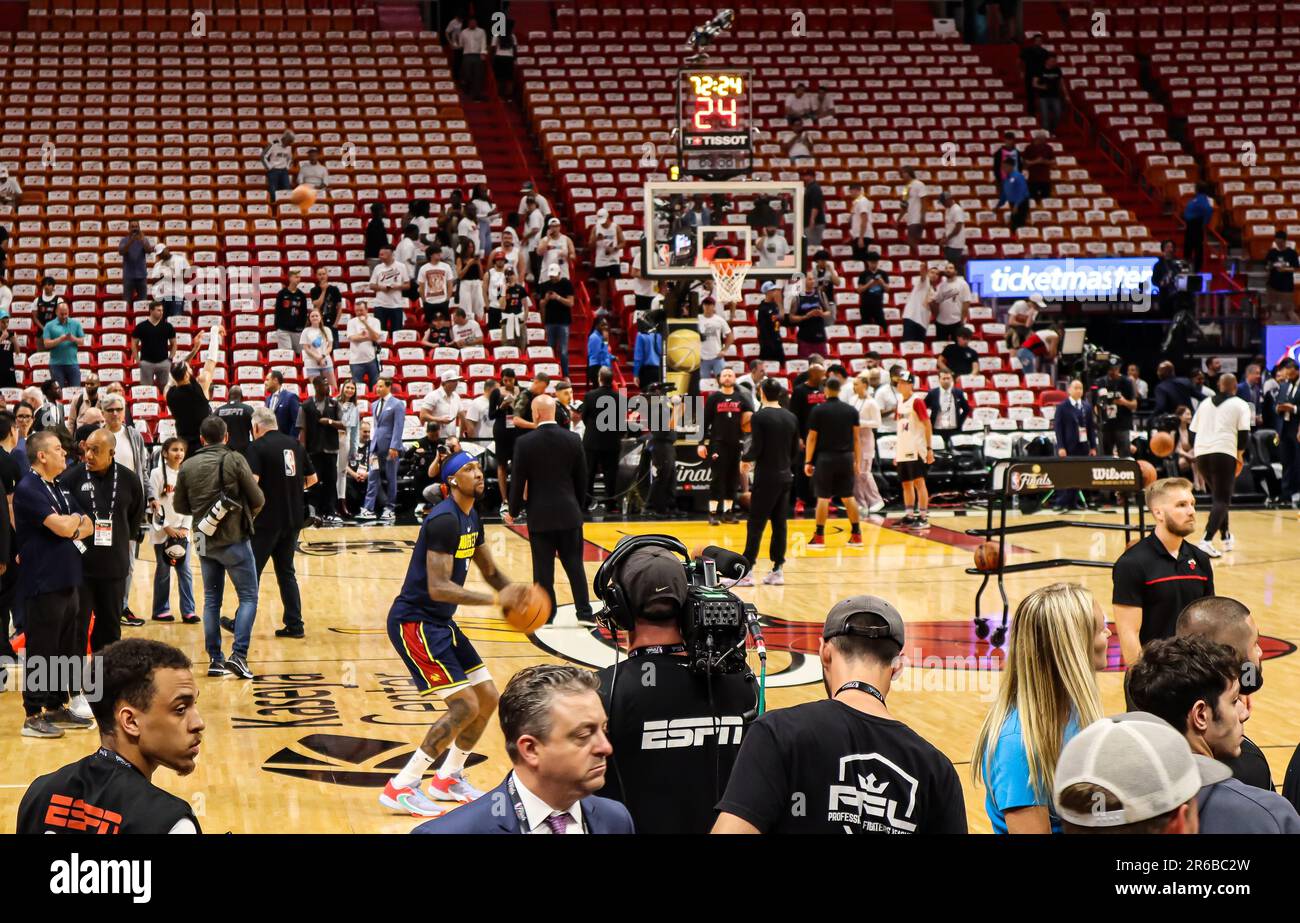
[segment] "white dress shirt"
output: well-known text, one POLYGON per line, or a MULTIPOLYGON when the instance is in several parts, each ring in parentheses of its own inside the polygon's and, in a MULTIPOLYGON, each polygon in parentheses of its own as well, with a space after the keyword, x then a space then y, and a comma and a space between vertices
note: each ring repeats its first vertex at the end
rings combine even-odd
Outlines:
POLYGON ((552 813, 567 813, 571 818, 565 834, 584 834, 580 801, 576 802, 566 811, 560 811, 548 805, 528 789, 517 774, 512 774, 515 788, 527 819, 528 829, 522 832, 529 834, 541 834, 550 835, 552 831, 545 821, 552 813))

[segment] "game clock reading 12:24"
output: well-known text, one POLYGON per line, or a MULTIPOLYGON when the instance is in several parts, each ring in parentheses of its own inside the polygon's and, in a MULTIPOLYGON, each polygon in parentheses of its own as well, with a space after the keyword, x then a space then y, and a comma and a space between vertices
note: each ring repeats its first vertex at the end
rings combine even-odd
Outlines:
POLYGON ((716 178, 747 173, 752 169, 752 117, 750 99, 751 71, 743 69, 715 68, 688 68, 679 71, 679 162, 684 175, 716 178))

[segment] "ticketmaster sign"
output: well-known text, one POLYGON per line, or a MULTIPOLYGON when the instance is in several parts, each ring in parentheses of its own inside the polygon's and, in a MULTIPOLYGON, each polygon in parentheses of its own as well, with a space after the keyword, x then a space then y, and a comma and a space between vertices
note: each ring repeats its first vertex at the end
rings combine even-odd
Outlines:
POLYGON ((1017 260, 969 260, 966 265, 966 275, 973 291, 982 298, 1026 298, 1037 293, 1049 300, 1133 300, 1135 296, 1149 291, 1155 259, 1150 256, 1133 257, 1033 259, 1017 260))

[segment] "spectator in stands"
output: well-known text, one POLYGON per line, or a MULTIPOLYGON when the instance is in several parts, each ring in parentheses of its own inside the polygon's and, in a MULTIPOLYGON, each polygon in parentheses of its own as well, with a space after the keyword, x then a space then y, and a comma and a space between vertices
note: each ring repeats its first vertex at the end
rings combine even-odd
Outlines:
POLYGON ((1040 310, 1046 307, 1045 300, 1041 294, 1035 292, 1026 299, 1015 300, 1010 308, 1007 317, 1007 331, 1006 342, 1011 349, 1018 350, 1031 332, 1040 310))
POLYGON ((452 76, 459 82, 464 78, 462 69, 463 55, 461 37, 465 24, 458 14, 453 16, 445 28, 444 33, 448 47, 452 52, 452 76))
POLYGON ((1042 127, 1051 135, 1055 134, 1063 112, 1065 92, 1062 72, 1055 54, 1049 52, 1045 58, 1043 67, 1034 81, 1039 112, 1042 127))
POLYGON ((161 395, 166 389, 171 367, 175 360, 176 340, 176 329, 165 319, 163 303, 154 299, 150 303, 148 316, 137 323, 132 332, 132 362, 138 365, 140 372, 139 379, 141 384, 153 384, 161 395))
POLYGON ((18 388, 15 366, 15 348, 17 336, 9 331, 10 318, 7 314, 0 317, 0 388, 18 388))
POLYGON ((296 389, 285 388, 283 372, 274 369, 267 373, 264 384, 266 391, 264 405, 276 415, 279 431, 295 439, 298 434, 298 421, 301 401, 296 389))
MULTIPOLYGON (((420 230, 415 224, 407 224, 403 230, 403 236, 394 250, 394 259, 406 267, 409 277, 412 282, 418 278, 419 271, 426 257, 427 247, 420 240, 420 230)), ((417 293, 408 291, 404 294, 410 297, 417 293)))
POLYGON ((1300 257, 1295 249, 1288 244, 1286 229, 1275 232, 1273 243, 1264 260, 1268 275, 1263 303, 1265 320, 1282 321, 1293 323, 1300 321, 1296 312, 1294 275, 1300 271, 1300 257))
POLYGON ((295 139, 294 134, 287 130, 278 138, 273 138, 265 148, 261 159, 266 171, 269 196, 273 201, 278 191, 292 189, 290 175, 293 159, 292 145, 295 139))
POLYGON ((488 53, 488 39, 485 31, 479 27, 475 18, 471 16, 460 34, 460 40, 462 57, 461 66, 461 74, 465 91, 474 101, 481 101, 485 99, 483 92, 488 53))
POLYGON ((408 266, 394 259, 394 250, 386 245, 379 250, 380 262, 371 270, 370 287, 374 293, 373 304, 375 317, 386 333, 391 334, 403 328, 405 310, 407 306, 406 292, 410 281, 408 266))
POLYGON ((482 344, 484 341, 482 328, 476 321, 467 316, 465 309, 458 307, 453 314, 453 323, 450 330, 450 342, 452 346, 461 349, 482 344))
POLYGON ((954 342, 945 347, 939 357, 938 365, 941 371, 945 371, 958 378, 972 373, 979 359, 979 354, 968 345, 973 332, 968 327, 960 327, 953 332, 954 342))
POLYGON ((1135 363, 1131 363, 1127 366, 1126 375, 1132 385, 1136 397, 1139 403, 1144 402, 1149 399, 1149 388, 1148 384, 1141 376, 1139 366, 1135 363))
POLYGON ((785 142, 785 153, 792 166, 799 168, 811 165, 813 160, 814 142, 806 127, 804 119, 795 119, 790 122, 791 132, 789 137, 785 142))
POLYGON ((786 97, 784 104, 785 117, 788 123, 792 125, 801 120, 813 120, 818 107, 816 96, 808 92, 807 84, 800 82, 795 85, 792 93, 786 97))
POLYGON ((457 286, 457 299, 459 305, 471 319, 482 322, 486 319, 483 284, 484 274, 480 256, 472 239, 461 237, 457 246, 456 259, 458 281, 457 286))
POLYGON ((381 250, 391 245, 388 228, 386 204, 382 202, 373 202, 370 207, 371 217, 367 224, 364 239, 364 253, 368 269, 373 270, 380 261, 381 250))
POLYGON ((179 437, 173 437, 163 442, 161 462, 149 476, 149 487, 152 498, 149 502, 149 529, 156 565, 153 585, 152 620, 159 622, 174 622, 170 606, 171 573, 176 573, 182 622, 192 624, 200 622, 193 594, 191 567, 191 542, 192 516, 176 513, 174 506, 174 495, 180 467, 185 457, 187 443, 179 437))
POLYGON ((526 321, 528 313, 534 305, 525 286, 522 282, 523 276, 517 273, 513 266, 507 265, 505 272, 505 287, 500 300, 501 328, 501 340, 504 345, 512 345, 522 353, 527 348, 527 332, 526 321))
POLYGON ((827 311, 827 322, 832 325, 836 323, 836 288, 844 282, 836 271, 827 250, 821 249, 814 254, 811 272, 812 281, 811 290, 820 293, 823 305, 827 311))
POLYGON ((1000 207, 1005 204, 1009 209, 1009 226, 1013 232, 1024 226, 1028 222, 1029 208, 1029 191, 1024 175, 1009 165, 1004 165, 1000 196, 995 207, 1000 207))
POLYGON ((1009 164, 1013 170, 1022 171, 1024 164, 1021 153, 1016 145, 1016 133, 1013 129, 1004 130, 1003 142, 993 153, 993 166, 992 175, 994 184, 1000 184, 1004 175, 1004 168, 1009 164))
POLYGON ((939 373, 939 386, 928 391, 926 395, 925 402, 932 424, 933 433, 941 437, 949 451, 953 450, 952 437, 960 433, 971 409, 962 389, 955 387, 953 372, 945 370, 939 373))
POLYGON ((138 221, 132 220, 128 226, 128 233, 119 244, 119 253, 122 257, 122 298, 128 305, 148 297, 147 279, 149 274, 146 263, 147 257, 154 249, 154 245, 142 232, 138 221))
POLYGON ((41 291, 34 303, 34 318, 37 329, 43 330, 46 324, 55 319, 59 305, 65 303, 65 299, 60 295, 56 293, 56 280, 49 276, 44 276, 41 282, 41 291))
POLYGON ((1174 408, 1173 415, 1177 421, 1177 429, 1174 434, 1175 442, 1175 450, 1174 457, 1178 476, 1193 480, 1195 490, 1204 491, 1204 483, 1196 466, 1190 427, 1193 416, 1192 410, 1184 404, 1174 408))
POLYGON ((942 340, 954 337, 959 329, 963 329, 968 321, 970 308, 978 305, 978 301, 972 293, 969 285, 953 263, 948 262, 939 267, 942 280, 934 290, 932 297, 932 306, 935 312, 934 318, 937 338, 942 340))
POLYGON ((1158 415, 1171 413, 1178 407, 1183 405, 1194 409, 1201 399, 1199 393, 1194 389, 1190 380, 1186 377, 1176 376, 1174 363, 1165 359, 1157 366, 1157 383, 1154 397, 1155 401, 1154 414, 1158 415))
POLYGON ((297 181, 298 185, 308 185, 320 192, 326 190, 329 184, 329 172, 327 167, 320 159, 320 150, 314 147, 308 150, 308 162, 300 164, 297 181))
POLYGON ((613 360, 608 343, 609 329, 608 321, 602 317, 594 322, 587 343, 587 381, 589 387, 595 388, 599 371, 602 367, 612 368, 613 360))
POLYGON ((100 390, 100 381, 97 373, 91 372, 84 377, 82 393, 73 398, 69 413, 69 418, 73 423, 74 427, 83 425, 91 420, 92 416, 91 411, 101 409, 101 399, 104 395, 100 390))
POLYGON ((149 278, 155 281, 152 292, 152 297, 162 302, 166 317, 177 316, 185 312, 187 293, 187 277, 190 271, 190 266, 186 258, 181 254, 171 251, 166 243, 159 243, 154 247, 155 263, 149 278))
POLYGON ((849 212, 849 242, 852 258, 856 260, 866 261, 874 243, 873 212, 873 203, 866 197, 863 183, 855 181, 848 184, 847 191, 850 197, 849 212))
POLYGON ((813 287, 811 270, 808 275, 808 291, 801 296, 789 316, 789 321, 796 329, 796 355, 802 360, 824 351, 828 341, 826 330, 826 318, 828 313, 822 294, 813 287))
POLYGON ((570 268, 576 257, 573 241, 561 232, 560 223, 557 218, 550 218, 547 223, 547 234, 537 245, 537 253, 541 259, 539 278, 551 278, 550 268, 554 266, 559 267, 561 277, 567 281, 571 280, 570 268))
POLYGON ((303 356, 303 367, 304 377, 310 380, 318 376, 324 377, 331 393, 336 386, 333 356, 334 341, 332 332, 325 326, 320 311, 312 307, 308 313, 308 321, 300 336, 299 348, 303 356))
POLYGON ((426 324, 431 324, 437 315, 450 316, 449 308, 451 295, 455 284, 455 273, 451 266, 443 261, 441 247, 432 246, 427 249, 428 262, 421 266, 417 278, 418 296, 421 300, 423 315, 426 324))
POLYGON ((380 518, 391 522, 395 518, 398 466, 403 444, 403 429, 406 407, 402 399, 392 393, 392 378, 382 376, 375 385, 375 400, 372 405, 373 433, 368 457, 369 471, 364 504, 357 517, 360 521, 377 519, 375 511, 381 491, 381 479, 385 504, 380 518))
POLYGON ((500 35, 494 27, 491 41, 493 70, 499 94, 504 99, 509 99, 514 97, 515 63, 517 44, 514 19, 506 18, 504 25, 504 32, 500 35))
MULTIPOLYGON (((1136 708, 1154 714, 1182 733, 1195 754, 1225 762, 1241 757, 1244 721, 1249 713, 1241 691, 1242 668, 1234 648, 1197 636, 1154 639, 1143 648, 1141 657, 1129 668, 1127 690, 1136 708)), ((1300 833, 1300 819, 1294 807, 1281 796, 1228 777, 1197 796, 1200 831, 1204 834, 1300 833)))
POLYGON ((705 297, 702 302, 702 315, 696 319, 697 328, 700 338, 700 380, 709 379, 717 380, 725 364, 724 354, 732 350, 735 344, 735 334, 726 320, 716 312, 716 303, 713 297, 705 297))
POLYGON ((488 380, 483 383, 483 390, 479 395, 470 400, 463 402, 465 408, 462 425, 462 438, 476 438, 485 440, 491 438, 489 411, 491 395, 498 387, 498 383, 494 380, 488 380))
POLYGON ((902 342, 924 342, 928 334, 928 327, 932 319, 933 314, 931 306, 934 301, 935 289, 940 277, 938 269, 932 267, 916 274, 912 290, 906 302, 902 316, 903 324, 902 342))
POLYGON ((972 778, 986 787, 985 808, 996 834, 1044 834, 1060 832, 1060 822, 1051 806, 1058 756, 1073 737, 1102 716, 1102 704, 1095 674, 1107 666, 1108 629, 1102 608, 1092 594, 1078 584, 1057 583, 1034 590, 1020 604, 1012 622, 1004 682, 978 734, 972 758, 972 778))
POLYGON ((1059 345, 1059 336, 1055 330, 1048 329, 1029 333, 1022 343, 1016 354, 1023 374, 1032 374, 1036 372, 1051 374, 1059 345))
POLYGON ((902 175, 906 183, 903 204, 903 222, 906 228, 908 244, 917 249, 922 243, 924 235, 924 200, 927 191, 925 185, 918 177, 913 167, 902 167, 902 175))
POLYGON ((865 267, 857 281, 857 291, 860 297, 860 316, 862 323, 879 326, 883 335, 888 325, 884 313, 884 304, 889 282, 889 274, 879 268, 880 254, 874 251, 868 251, 865 255, 865 267))
POLYGON ((602 208, 597 211, 589 239, 589 244, 594 255, 592 277, 597 283, 597 301, 600 313, 608 314, 615 310, 616 282, 621 276, 621 259, 625 241, 620 227, 611 218, 607 209, 602 208))
POLYGON ((1130 380, 1121 374, 1121 365, 1118 357, 1112 357, 1105 376, 1094 383, 1094 392, 1096 396, 1096 409, 1100 426, 1100 453, 1104 456, 1128 457, 1131 453, 1131 435, 1133 420, 1133 413, 1137 408, 1137 402, 1130 380))
POLYGON ((359 390, 368 386, 373 387, 379 377, 380 369, 377 351, 377 347, 384 339, 378 320, 370 315, 368 307, 364 301, 357 301, 355 305, 353 318, 348 322, 347 328, 349 361, 352 381, 359 390))
POLYGON ((342 302, 342 294, 340 288, 329 281, 329 268, 322 266, 316 270, 314 284, 308 295, 310 306, 321 313, 323 327, 328 329, 333 337, 334 345, 338 345, 337 323, 342 302))
POLYGON ((538 196, 527 194, 521 202, 521 217, 522 239, 521 244, 528 263, 528 274, 535 282, 540 281, 541 255, 538 250, 543 238, 547 219, 541 209, 538 196))
POLYGON ((492 200, 491 192, 485 183, 477 183, 471 188, 470 207, 471 216, 476 220, 478 233, 477 244, 479 254, 485 259, 492 251, 491 216, 496 213, 496 207, 492 200))
POLYGON ((1033 201, 1041 203, 1042 200, 1051 196, 1053 170, 1055 166, 1055 150, 1049 142, 1047 132, 1041 129, 1033 131, 1031 143, 1023 151, 1022 160, 1027 176, 1029 196, 1033 201))
POLYGON ((13 294, 12 289, 5 281, 2 274, 0 274, 0 317, 8 317, 10 313, 13 300, 13 294))
POLYGON ((449 317, 440 313, 434 315, 432 323, 426 329, 420 341, 420 345, 431 351, 439 347, 451 347, 451 321, 449 317))
POLYGON ((307 320, 307 293, 300 289, 301 273, 297 268, 289 271, 287 285, 278 292, 275 301, 274 331, 272 339, 278 349, 290 350, 296 355, 301 355, 301 336, 307 320))
MULTIPOLYGON (((1093 406, 1084 398, 1084 384, 1081 379, 1073 378, 1068 385, 1067 397, 1058 403, 1053 418, 1057 454, 1060 458, 1097 456, 1097 435, 1093 406)), ((1054 506, 1061 511, 1074 509, 1082 498, 1081 492, 1077 490, 1057 490, 1054 496, 1054 506)))
POLYGON ((1209 196, 1210 184, 1200 183, 1196 187, 1196 194, 1187 204, 1184 211, 1185 233, 1183 253, 1184 260, 1190 264, 1193 272, 1200 273, 1204 260, 1205 238, 1214 210, 1214 205, 1209 196))
POLYGON ((16 207, 21 202, 22 190, 16 179, 9 175, 8 167, 0 166, 0 206, 16 207))
POLYGON ((569 360, 569 332, 572 321, 572 310, 574 303, 574 288, 558 263, 552 263, 547 271, 546 281, 537 287, 539 307, 542 313, 547 343, 551 348, 560 364, 564 375, 568 376, 569 360))
POLYGON ((789 265, 790 244, 780 232, 779 228, 775 226, 767 226, 761 229, 761 235, 754 246, 756 265, 763 268, 778 268, 789 265))
POLYGON ((964 271, 967 257, 966 228, 968 217, 965 211, 951 196, 946 190, 938 195, 939 202, 945 207, 943 228, 940 240, 944 259, 956 266, 959 273, 964 271))
MULTIPOLYGON (((1037 79, 1044 69, 1049 53, 1047 49, 1043 47, 1041 34, 1036 34, 1029 37, 1028 43, 1020 50, 1020 58, 1024 74, 1027 105, 1027 111, 1030 116, 1037 113, 1037 79)), ((995 178, 1001 174, 995 170, 995 178)))
POLYGON ((80 321, 69 319, 70 310, 68 304, 61 300, 56 310, 56 317, 45 325, 42 334, 42 347, 49 351, 49 371, 51 378, 66 387, 77 387, 82 383, 77 350, 83 345, 85 334, 80 321))
POLYGON ((440 374, 440 387, 433 390, 417 408, 420 421, 425 424, 436 424, 440 427, 438 435, 442 438, 459 436, 462 431, 464 408, 457 389, 462 379, 460 373, 454 369, 447 369, 440 374))
MULTIPOLYGON (((822 253, 822 243, 827 225, 826 203, 825 196, 813 167, 809 164, 801 170, 805 191, 803 203, 804 213, 805 246, 804 253, 813 252, 822 253)), ((824 259, 829 260, 829 253, 824 259)))

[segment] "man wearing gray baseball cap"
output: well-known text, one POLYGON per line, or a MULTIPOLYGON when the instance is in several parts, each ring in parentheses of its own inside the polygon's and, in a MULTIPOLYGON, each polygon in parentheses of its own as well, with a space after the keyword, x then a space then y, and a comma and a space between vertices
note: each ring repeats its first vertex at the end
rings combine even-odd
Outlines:
POLYGON ((967 823, 962 791, 954 766, 944 754, 890 714, 886 704, 892 682, 903 670, 904 622, 897 609, 880 597, 861 595, 837 602, 826 618, 818 654, 829 699, 768 712, 746 730, 712 833, 851 833, 866 834, 967 833, 967 823))
POLYGON ((1054 800, 1066 834, 1196 834, 1199 830, 1198 793, 1231 777, 1231 771, 1220 762, 1191 752, 1186 740, 1160 717, 1144 712, 1133 712, 1096 721, 1071 739, 1063 748, 1055 772, 1054 800))

